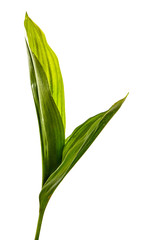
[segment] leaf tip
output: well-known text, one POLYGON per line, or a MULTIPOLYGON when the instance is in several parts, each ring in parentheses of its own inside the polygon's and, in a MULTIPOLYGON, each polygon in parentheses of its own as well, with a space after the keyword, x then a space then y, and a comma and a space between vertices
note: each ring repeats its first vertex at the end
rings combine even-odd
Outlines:
POLYGON ((25 22, 28 18, 28 13, 26 11, 25 16, 25 22))
POLYGON ((129 91, 124 98, 119 101, 122 101, 122 103, 125 101, 129 94, 129 91))
POLYGON ((129 92, 128 92, 125 98, 126 99, 129 94, 129 92))
POLYGON ((26 28, 28 20, 30 19, 27 12, 26 11, 25 16, 24 24, 25 28, 26 28))
POLYGON ((129 95, 129 91, 123 99, 122 98, 123 102, 124 102, 128 96, 129 95))

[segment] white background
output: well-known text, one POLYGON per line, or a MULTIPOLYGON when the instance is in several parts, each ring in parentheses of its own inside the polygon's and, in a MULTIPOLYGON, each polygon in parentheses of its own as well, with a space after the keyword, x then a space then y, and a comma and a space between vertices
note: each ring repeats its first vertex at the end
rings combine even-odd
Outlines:
POLYGON ((49 44, 58 56, 63 77, 65 89, 66 111, 67 123, 66 136, 70 134, 75 127, 90 117, 109 108, 113 103, 122 98, 129 92, 129 96, 119 111, 109 123, 89 149, 63 181, 52 197, 46 210, 41 231, 40 240, 62 240, 84 239, 97 240, 144 240, 144 234, 144 94, 144 89, 143 85, 144 75, 144 2, 139 0, 103 1, 57 0, 47 1, 27 1, 10 0, 1 2, 0 9, 0 239, 29 240, 34 239, 38 213, 38 196, 41 186, 41 156, 38 126, 30 85, 26 50, 24 38, 25 34, 23 23, 26 10, 29 15, 41 28, 45 33, 49 44))

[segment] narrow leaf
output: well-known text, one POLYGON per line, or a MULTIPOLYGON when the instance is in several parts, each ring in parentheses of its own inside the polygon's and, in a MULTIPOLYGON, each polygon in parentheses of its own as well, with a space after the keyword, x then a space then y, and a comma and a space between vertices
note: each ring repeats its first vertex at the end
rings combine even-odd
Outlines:
POLYGON ((65 129, 65 109, 64 90, 63 81, 57 57, 53 51, 48 44, 45 36, 41 29, 32 21, 26 13, 25 19, 24 23, 27 34, 28 40, 29 45, 31 50, 35 55, 40 63, 47 77, 48 83, 49 83, 49 87, 51 94, 60 113, 64 127, 65 129))
POLYGON ((45 209, 46 206, 52 194, 56 188, 62 180, 75 164, 89 147, 95 139, 118 110, 121 106, 124 101, 125 101, 126 97, 125 98, 117 102, 107 111, 99 114, 89 119, 74 130, 74 131, 67 140, 63 151, 62 163, 61 164, 56 170, 49 178, 44 185, 39 197, 40 201, 40 206, 42 210, 45 209))
MULTIPOLYGON (((46 139, 45 131, 43 127, 42 121, 42 118, 40 108, 39 96, 38 91, 36 79, 34 68, 34 67, 30 51, 26 40, 27 53, 28 55, 29 70, 30 74, 31 87, 34 101, 36 109, 37 116, 38 120, 40 136, 41 144, 42 160, 42 170, 43 172, 46 167, 46 166, 44 167, 45 164, 46 161, 47 163, 47 159, 48 157, 46 153, 48 152, 48 145, 46 139), (43 166, 44 168, 43 170, 43 166), (42 129, 43 128, 43 131, 42 129)), ((43 176, 45 179, 44 175, 46 174, 42 173, 43 176)))
POLYGON ((43 173, 42 186, 48 178, 56 169, 60 164, 61 163, 62 155, 62 151, 64 144, 65 138, 64 133, 64 129, 61 117, 51 94, 49 87, 48 81, 45 73, 41 65, 33 52, 32 54, 27 44, 27 46, 29 59, 29 63, 31 82, 32 89, 38 117, 40 131, 42 150, 42 169, 43 173))

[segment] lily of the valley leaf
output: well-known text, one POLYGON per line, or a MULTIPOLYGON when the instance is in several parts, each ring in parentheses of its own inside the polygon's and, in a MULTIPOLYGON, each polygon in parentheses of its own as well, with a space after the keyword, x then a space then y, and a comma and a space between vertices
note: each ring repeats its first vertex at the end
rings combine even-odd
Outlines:
POLYGON ((39 197, 40 205, 38 222, 35 240, 39 239, 40 230, 44 212, 50 198, 59 184, 85 152, 110 120, 119 109, 125 100, 126 97, 117 102, 108 110, 92 117, 76 128, 70 136, 65 140, 65 111, 64 90, 62 77, 57 57, 53 51, 49 46, 47 42, 44 34, 41 30, 26 14, 24 23, 27 35, 26 43, 28 55, 30 75, 31 85, 34 100, 38 119, 41 143, 42 159, 42 188, 39 197))

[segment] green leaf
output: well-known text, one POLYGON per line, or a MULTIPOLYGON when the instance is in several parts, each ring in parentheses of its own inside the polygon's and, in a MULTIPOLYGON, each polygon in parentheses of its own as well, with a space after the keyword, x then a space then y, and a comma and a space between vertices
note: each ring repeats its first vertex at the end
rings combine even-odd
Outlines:
POLYGON ((65 107, 64 90, 63 81, 57 57, 53 51, 48 44, 45 36, 41 29, 32 21, 26 13, 24 23, 27 34, 28 42, 31 50, 35 55, 40 63, 47 77, 48 83, 49 83, 49 87, 51 94, 60 113, 64 127, 65 130, 65 107))
POLYGON ((42 153, 42 171, 43 175, 42 180, 42 186, 48 178, 56 169, 60 164, 62 160, 62 152, 64 145, 65 138, 64 129, 61 117, 51 94, 49 87, 48 81, 45 73, 41 65, 36 57, 34 53, 32 53, 26 43, 28 52, 29 64, 31 84, 33 95, 37 113, 39 125, 41 141, 42 153))
POLYGON ((44 185, 41 192, 39 197, 40 201, 40 208, 43 212, 52 194, 56 188, 62 180, 71 169, 85 152, 103 129, 109 121, 111 119, 121 106, 124 101, 125 101, 126 97, 121 100, 117 102, 107 111, 99 114, 89 119, 74 130, 74 131, 67 140, 65 146, 63 150, 62 162, 60 166, 56 169, 48 179, 44 185))
MULTIPOLYGON (((41 144, 42 160, 42 164, 43 166, 46 158, 47 160, 47 153, 46 155, 45 157, 45 153, 49 152, 48 151, 48 145, 47 143, 44 129, 42 130, 43 125, 42 122, 41 114, 40 109, 40 105, 38 91, 36 80, 36 78, 33 64, 30 51, 28 45, 26 40, 27 53, 28 55, 29 70, 30 74, 31 87, 34 101, 36 109, 37 116, 38 120, 40 136, 41 144), (45 143, 47 144, 44 144, 45 143)), ((44 173, 43 175, 45 175, 44 173)))

